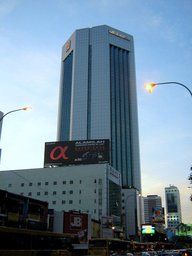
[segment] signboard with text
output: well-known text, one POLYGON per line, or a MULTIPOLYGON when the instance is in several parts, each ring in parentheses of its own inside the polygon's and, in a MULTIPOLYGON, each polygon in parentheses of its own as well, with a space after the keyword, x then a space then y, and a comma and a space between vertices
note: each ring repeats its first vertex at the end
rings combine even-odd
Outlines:
POLYGON ((89 235, 88 232, 88 223, 89 217, 88 219, 88 214, 84 213, 80 213, 71 211, 72 212, 64 212, 64 233, 75 235, 78 237, 80 242, 85 241, 87 241, 89 235))
POLYGON ((49 142, 45 143, 45 144, 44 167, 59 166, 69 165, 76 164, 74 165, 83 164, 93 164, 108 163, 109 161, 109 140, 79 140, 77 141, 67 141, 53 142, 49 142))

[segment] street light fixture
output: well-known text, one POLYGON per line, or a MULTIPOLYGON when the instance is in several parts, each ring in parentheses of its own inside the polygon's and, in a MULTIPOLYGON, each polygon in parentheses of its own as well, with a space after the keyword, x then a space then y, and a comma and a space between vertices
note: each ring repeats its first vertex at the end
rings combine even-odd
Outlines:
MULTIPOLYGON (((23 110, 26 111, 31 109, 31 107, 24 107, 22 108, 17 109, 13 110, 12 110, 4 114, 2 114, 4 113, 0 111, 0 137, 1 139, 1 135, 2 125, 4 117, 11 113, 23 110)), ((1 148, 0 150, 0 161, 1 159, 1 148)))
POLYGON ((185 88, 190 94, 192 97, 192 91, 185 85, 181 83, 177 82, 174 82, 170 81, 172 82, 168 82, 154 83, 146 83, 144 86, 147 91, 152 92, 153 92, 154 87, 158 85, 170 84, 174 84, 179 85, 185 88))
MULTIPOLYGON (((179 85, 185 88, 190 94, 192 97, 192 91, 185 85, 181 83, 177 82, 170 81, 172 82, 168 82, 154 83, 146 83, 144 86, 144 87, 147 91, 152 93, 155 86, 159 85, 170 84, 174 84, 179 85)), ((190 174, 189 179, 192 185, 192 174, 190 174)), ((192 202, 192 195, 191 193, 190 199, 192 202)))
POLYGON ((31 107, 22 107, 24 108, 20 108, 18 109, 12 110, 3 115, 0 119, 0 122, 2 122, 3 118, 9 114, 15 112, 23 110, 26 111, 31 109, 31 107))

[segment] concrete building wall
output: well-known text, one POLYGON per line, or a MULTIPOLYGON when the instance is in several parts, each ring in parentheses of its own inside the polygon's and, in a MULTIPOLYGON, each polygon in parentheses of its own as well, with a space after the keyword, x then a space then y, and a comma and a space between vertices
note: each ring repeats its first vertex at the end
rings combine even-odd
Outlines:
POLYGON ((66 211, 75 210, 89 213, 93 219, 99 220, 101 217, 109 214, 109 202, 110 198, 109 191, 109 179, 113 183, 120 187, 120 182, 119 173, 107 164, 86 165, 72 166, 50 168, 42 168, 36 169, 16 170, 4 171, 0 172, 0 188, 11 192, 45 201, 49 203, 49 208, 58 211, 66 211), (118 174, 118 176, 112 175, 110 174, 110 170, 118 174))

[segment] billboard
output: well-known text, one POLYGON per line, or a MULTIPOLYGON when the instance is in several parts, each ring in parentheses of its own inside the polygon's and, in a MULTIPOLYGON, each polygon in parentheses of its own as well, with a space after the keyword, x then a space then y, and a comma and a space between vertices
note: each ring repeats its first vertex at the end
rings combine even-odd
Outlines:
POLYGON ((152 216, 152 222, 155 223, 163 223, 164 225, 165 221, 164 212, 164 208, 160 207, 156 207, 152 208, 153 213, 152 216))
POLYGON ((45 167, 57 166, 85 164, 93 164, 108 163, 109 161, 109 140, 79 140, 77 141, 67 141, 53 142, 49 142, 45 143, 44 166, 45 167))
POLYGON ((78 237, 80 242, 87 241, 89 236, 88 231, 89 219, 88 214, 84 213, 75 212, 71 211, 72 212, 64 212, 64 233, 72 234, 73 235, 78 237))
POLYGON ((147 224, 143 224, 141 227, 141 234, 144 235, 151 235, 155 234, 155 227, 153 225, 147 224))

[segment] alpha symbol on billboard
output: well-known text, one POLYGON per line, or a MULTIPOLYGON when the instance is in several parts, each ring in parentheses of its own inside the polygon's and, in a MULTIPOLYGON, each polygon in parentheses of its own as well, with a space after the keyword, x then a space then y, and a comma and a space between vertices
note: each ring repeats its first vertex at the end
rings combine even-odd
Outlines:
POLYGON ((82 224, 82 220, 80 216, 71 216, 71 220, 70 224, 71 228, 79 228, 77 229, 81 228, 82 224))
POLYGON ((50 158, 53 160, 57 160, 61 158, 65 159, 63 160, 67 160, 69 159, 66 154, 67 150, 68 150, 68 146, 63 146, 65 147, 60 146, 56 146, 58 147, 53 148, 50 154, 50 158))

